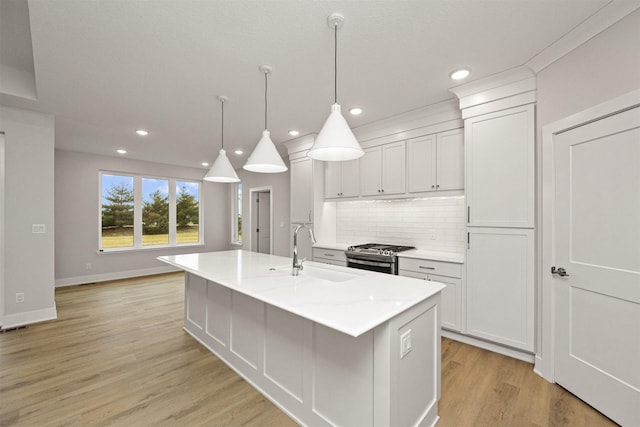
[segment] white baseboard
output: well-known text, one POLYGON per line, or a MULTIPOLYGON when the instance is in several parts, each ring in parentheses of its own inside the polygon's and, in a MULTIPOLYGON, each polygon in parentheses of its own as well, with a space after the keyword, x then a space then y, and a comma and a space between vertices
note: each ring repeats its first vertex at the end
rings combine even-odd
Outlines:
POLYGON ((457 341, 461 342, 501 354, 520 360, 534 364, 534 354, 508 347, 486 341, 473 337, 467 335, 463 335, 452 331, 441 329, 441 336, 457 341))
POLYGON ((60 287, 107 281, 138 277, 150 275, 181 271, 173 266, 163 266, 153 268, 133 270, 101 274, 81 276, 66 278, 56 279, 55 283, 55 287, 60 287))
POLYGON ((4 330, 40 322, 57 319, 57 311, 55 306, 49 308, 12 314, 5 314, 0 321, 0 329, 4 330))

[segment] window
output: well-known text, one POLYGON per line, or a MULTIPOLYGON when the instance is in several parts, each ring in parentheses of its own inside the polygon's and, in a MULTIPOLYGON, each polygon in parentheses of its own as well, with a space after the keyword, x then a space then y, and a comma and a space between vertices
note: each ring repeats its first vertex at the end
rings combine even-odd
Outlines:
POLYGON ((178 180, 170 178, 147 177, 101 172, 100 177, 100 251, 136 249, 146 247, 160 247, 187 244, 200 244, 202 235, 200 221, 200 183, 195 181, 178 180))
POLYGON ((176 214, 177 228, 176 239, 177 243, 196 243, 200 242, 199 223, 200 212, 199 195, 200 184, 196 182, 178 181, 176 184, 176 214))
POLYGON ((232 200, 231 201, 232 211, 231 215, 232 221, 231 227, 232 231, 231 242, 235 244, 242 244, 242 183, 238 183, 237 185, 232 186, 231 196, 232 200))

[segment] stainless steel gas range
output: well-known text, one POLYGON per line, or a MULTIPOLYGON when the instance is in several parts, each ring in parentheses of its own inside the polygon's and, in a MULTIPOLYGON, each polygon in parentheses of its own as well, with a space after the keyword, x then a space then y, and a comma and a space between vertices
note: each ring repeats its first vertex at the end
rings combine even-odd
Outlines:
POLYGON ((362 245, 350 246, 345 252, 347 259, 347 266, 349 267, 391 274, 397 274, 397 253, 416 248, 409 246, 392 245, 384 244, 368 243, 362 245))

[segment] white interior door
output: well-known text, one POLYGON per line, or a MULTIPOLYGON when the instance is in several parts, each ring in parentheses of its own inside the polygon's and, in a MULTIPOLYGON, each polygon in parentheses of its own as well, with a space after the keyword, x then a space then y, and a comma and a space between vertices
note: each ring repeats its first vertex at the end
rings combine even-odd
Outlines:
POLYGON ((554 225, 554 267, 566 269, 566 277, 554 273, 555 311, 555 381, 621 425, 640 426, 640 108, 637 107, 556 135, 554 140, 556 176, 554 225))
POLYGON ((257 194, 258 199, 257 202, 258 219, 257 230, 257 252, 268 254, 270 253, 271 241, 271 232, 270 228, 271 223, 270 212, 271 208, 270 199, 270 192, 261 192, 257 194))
MULTIPOLYGON (((0 272, 5 272, 4 271, 4 183, 5 169, 4 154, 5 146, 4 133, 0 131, 0 272)), ((4 308, 4 274, 0 273, 0 330, 3 324, 4 308)))

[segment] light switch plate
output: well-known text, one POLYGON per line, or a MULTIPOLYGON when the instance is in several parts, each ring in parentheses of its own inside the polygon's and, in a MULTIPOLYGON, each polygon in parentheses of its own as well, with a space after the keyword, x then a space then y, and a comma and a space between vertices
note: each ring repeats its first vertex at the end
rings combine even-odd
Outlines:
POLYGON ((401 359, 405 357, 411 350, 412 345, 411 342, 411 329, 409 329, 400 336, 400 357, 401 359))

